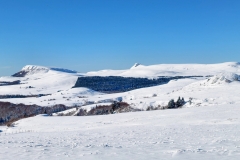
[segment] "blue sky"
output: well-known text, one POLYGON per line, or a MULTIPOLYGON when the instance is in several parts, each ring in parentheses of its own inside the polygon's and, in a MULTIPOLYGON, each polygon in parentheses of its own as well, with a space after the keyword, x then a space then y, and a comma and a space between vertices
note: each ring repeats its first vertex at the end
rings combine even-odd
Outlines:
POLYGON ((216 63, 230 61, 240 61, 240 0, 125 0, 19 0, 0 0, 0 76, 12 74, 28 64, 61 67, 76 70, 82 72, 105 69, 125 69, 130 68, 136 61, 145 65, 165 63, 216 63))

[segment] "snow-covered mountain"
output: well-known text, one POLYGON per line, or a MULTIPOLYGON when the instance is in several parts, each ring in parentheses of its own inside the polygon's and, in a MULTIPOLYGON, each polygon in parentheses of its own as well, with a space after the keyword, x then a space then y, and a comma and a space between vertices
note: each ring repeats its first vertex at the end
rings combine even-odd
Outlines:
POLYGON ((230 72, 238 74, 240 74, 240 63, 238 62, 225 62, 227 63, 211 64, 162 64, 145 66, 137 63, 133 65, 134 66, 129 69, 125 70, 105 70, 90 72, 88 72, 84 75, 89 76, 114 76, 133 77, 147 77, 168 76, 193 76, 193 75, 197 76, 197 75, 201 76, 216 75, 223 72, 230 72))
POLYGON ((14 74, 13 77, 24 77, 29 75, 38 74, 46 73, 50 71, 50 70, 62 72, 69 73, 77 73, 77 72, 72 70, 60 68, 47 67, 34 65, 27 65, 23 67, 22 70, 14 74))
MULTIPOLYGON (((19 98, 1 99, 1 101, 6 101, 14 103, 35 104, 45 106, 51 106, 57 104, 64 104, 69 106, 86 104, 86 101, 94 104, 105 103, 109 103, 119 98, 135 107, 146 109, 149 106, 165 105, 171 99, 175 99, 179 96, 183 96, 188 99, 190 97, 194 98, 191 104, 197 103, 206 104, 205 99, 220 97, 214 92, 218 93, 222 90, 227 90, 226 94, 235 92, 237 96, 236 86, 237 88, 239 83, 229 83, 232 82, 238 82, 240 71, 240 63, 234 62, 225 62, 227 63, 211 64, 164 64, 145 66, 140 64, 136 64, 128 70, 105 70, 80 74, 74 71, 63 69, 30 65, 25 66, 19 73, 22 72, 27 73, 23 76, 19 77, 1 77, 0 81, 10 81, 8 82, 19 80, 21 84, 15 85, 0 86, 0 95, 10 95, 14 94, 27 95, 49 94, 50 95, 37 98, 19 98), (158 86, 139 89, 127 92, 111 94, 105 94, 97 92, 87 88, 72 88, 76 82, 79 76, 113 76, 136 77, 143 77, 152 78, 160 76, 204 76, 202 77, 173 80, 166 84, 158 86), (50 102, 49 99, 55 99, 50 102), (150 95, 157 95, 155 97, 150 95), (209 95, 210 92, 213 95, 209 95), (80 97, 86 97, 84 98, 78 98, 80 97)), ((234 100, 221 102, 222 103, 238 103, 240 100, 236 97, 234 100)), ((221 103, 216 101, 215 101, 215 103, 221 103)))
POLYGON ((137 67, 144 66, 139 63, 136 63, 129 69, 135 69, 137 67))
POLYGON ((0 95, 8 94, 12 95, 13 94, 30 95, 47 94, 51 94, 56 92, 60 90, 64 90, 69 89, 74 85, 79 75, 76 71, 69 70, 67 69, 55 68, 39 66, 32 65, 28 65, 24 67, 23 66, 22 70, 12 76, 4 77, 0 77, 0 81, 6 82, 10 82, 18 80, 20 81, 20 85, 14 85, 0 86, 0 95))
POLYGON ((24 98, 12 98, 0 99, 1 103, 6 102, 10 109, 14 107, 18 109, 25 104, 29 116, 31 109, 37 106, 34 110, 38 113, 47 113, 45 108, 59 111, 52 116, 41 115, 20 120, 12 124, 14 127, 0 127, 0 153, 9 153, 0 155, 7 159, 25 158, 40 159, 59 159, 63 158, 78 159, 155 159, 168 159, 239 159, 240 147, 240 140, 238 135, 240 123, 239 119, 240 91, 240 63, 233 62, 216 64, 163 64, 147 66, 136 64, 128 70, 103 70, 81 74, 64 69, 58 69, 49 67, 31 66, 26 66, 19 72, 19 76, 0 77, 0 95, 14 94, 25 95, 33 95, 48 94, 44 96, 32 96, 24 98), (97 92, 88 88, 72 88, 79 77, 88 77, 91 76, 115 76, 156 78, 160 76, 200 76, 177 79, 173 79, 161 85, 137 89, 125 92, 108 94, 97 92), (135 112, 123 114, 114 114, 102 116, 94 116, 76 117, 82 111, 89 112, 98 106, 102 107, 112 105, 114 101, 121 101, 138 111, 144 111, 150 109, 165 107, 172 98, 176 101, 180 96, 186 100, 182 109, 144 112, 135 112), (14 81, 20 82, 20 84, 10 85, 4 85, 14 81), (63 109, 59 110, 58 104, 62 104, 63 109))

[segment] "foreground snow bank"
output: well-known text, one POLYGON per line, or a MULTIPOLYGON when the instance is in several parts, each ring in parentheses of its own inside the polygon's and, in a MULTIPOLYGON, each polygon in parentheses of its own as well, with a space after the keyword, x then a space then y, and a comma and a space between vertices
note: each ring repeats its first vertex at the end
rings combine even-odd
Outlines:
POLYGON ((2 159, 84 159, 118 159, 116 160, 125 159, 175 159, 182 160, 191 159, 200 160, 204 159, 219 160, 238 160, 240 153, 240 139, 239 135, 240 129, 240 114, 238 105, 221 105, 219 106, 186 108, 184 109, 128 113, 111 115, 79 117, 51 117, 42 115, 21 120, 15 123, 15 127, 9 128, 1 127, 0 138, 0 154, 2 159))

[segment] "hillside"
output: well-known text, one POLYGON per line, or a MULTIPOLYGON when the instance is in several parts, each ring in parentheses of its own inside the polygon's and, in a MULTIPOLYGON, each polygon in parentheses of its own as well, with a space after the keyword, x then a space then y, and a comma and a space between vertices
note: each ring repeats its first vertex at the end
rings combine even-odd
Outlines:
POLYGON ((95 159, 102 159, 106 160, 117 159, 134 159, 138 160, 153 159, 173 159, 184 160, 188 159, 201 160, 210 160, 228 159, 235 160, 239 159, 240 147, 240 139, 239 135, 240 129, 240 118, 239 105, 229 104, 231 105, 223 105, 199 107, 172 110, 139 112, 99 116, 73 117, 74 116, 58 117, 51 117, 44 115, 24 119, 17 122, 11 128, 0 127, 0 148, 1 158, 8 159, 49 159, 53 160, 64 159, 82 159, 86 160, 95 159))
POLYGON ((54 69, 47 67, 25 67, 17 74, 26 73, 24 76, 0 77, 0 93, 2 97, 0 104, 0 123, 16 121, 7 126, 0 126, 0 136, 1 158, 10 159, 50 159, 131 159, 181 159, 210 159, 214 160, 223 159, 238 159, 240 142, 238 134, 240 126, 239 116, 240 92, 240 64, 232 62, 217 64, 189 64, 159 65, 147 66, 136 64, 129 70, 106 70, 81 74, 62 69, 54 69), (134 88, 116 93, 109 94, 100 92, 95 88, 106 89, 111 89, 117 86, 126 87, 130 82, 138 87, 143 84, 142 88, 134 88), (184 98, 184 102, 180 109, 167 109, 170 99, 176 101, 179 97, 184 98), (158 78, 165 78, 166 82, 151 86, 151 82, 156 82, 158 78))
MULTIPOLYGON (((190 69, 191 64, 185 64, 144 66, 138 64, 123 73, 132 72, 132 77, 115 77, 119 71, 111 71, 112 77, 104 77, 100 74, 94 78, 87 74, 69 73, 67 69, 53 69, 46 67, 26 66, 21 71, 30 71, 23 77, 1 77, 0 80, 5 83, 17 81, 20 83, 12 85, 10 84, 0 86, 0 102, 9 102, 14 104, 35 105, 45 107, 51 107, 60 104, 70 108, 75 107, 81 107, 90 110, 95 107, 100 105, 109 105, 115 101, 127 103, 132 110, 146 110, 149 108, 165 108, 171 99, 177 100, 179 96, 185 99, 185 107, 206 106, 228 104, 240 104, 240 99, 239 97, 240 91, 235 88, 239 88, 239 63, 229 62, 228 63, 204 65, 200 64, 193 65, 190 69), (137 78, 137 74, 141 72, 149 72, 145 75, 149 78, 137 78), (172 76, 173 72, 166 69, 176 70, 177 76, 172 76), (163 72, 164 68, 165 77, 159 77, 163 72), (158 76, 158 78, 153 78, 153 75, 158 76), (191 76, 181 76, 179 75, 190 75, 191 76), (186 69, 187 65, 190 68, 186 69), (135 70, 137 70, 134 76, 135 70)), ((102 71, 97 72, 101 73, 102 71)))
POLYGON ((145 66, 145 65, 136 64, 132 67, 130 69, 124 70, 104 70, 98 71, 88 72, 84 75, 89 76, 114 76, 133 77, 141 77, 145 78, 163 76, 171 76, 169 77, 176 76, 203 76, 214 75, 218 74, 222 72, 232 72, 238 74, 240 74, 240 63, 238 62, 224 62, 226 63, 212 64, 162 64, 145 66))

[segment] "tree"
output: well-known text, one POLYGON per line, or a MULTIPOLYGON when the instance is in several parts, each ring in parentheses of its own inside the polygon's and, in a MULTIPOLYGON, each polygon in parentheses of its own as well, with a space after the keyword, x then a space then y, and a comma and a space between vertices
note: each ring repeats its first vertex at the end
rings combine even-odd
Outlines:
POLYGON ((168 108, 170 109, 175 108, 175 103, 173 99, 171 99, 168 103, 168 108))
POLYGON ((176 108, 182 107, 185 103, 185 101, 183 97, 182 98, 182 99, 179 97, 176 103, 176 108))

